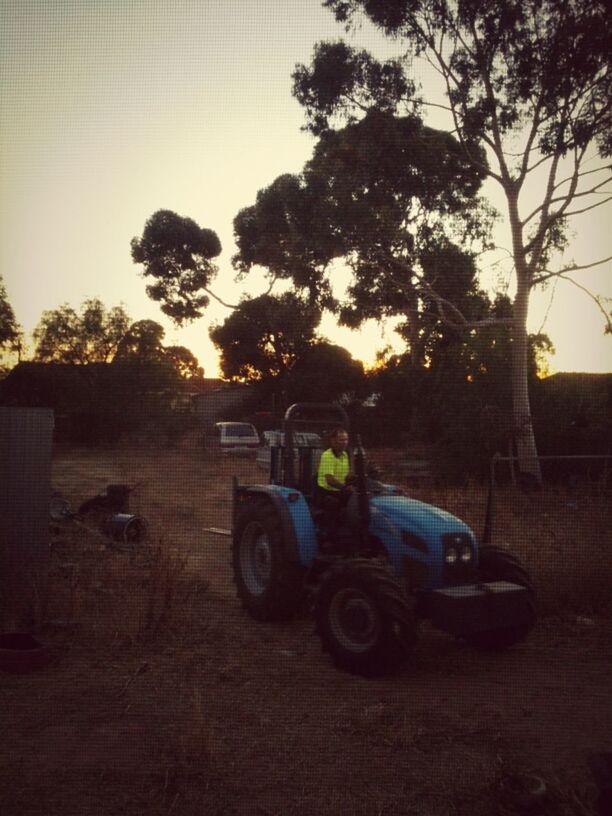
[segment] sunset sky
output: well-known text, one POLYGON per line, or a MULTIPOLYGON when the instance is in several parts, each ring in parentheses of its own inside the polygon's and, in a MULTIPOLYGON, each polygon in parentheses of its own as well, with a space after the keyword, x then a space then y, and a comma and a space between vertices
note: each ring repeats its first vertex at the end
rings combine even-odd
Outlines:
MULTIPOLYGON (((316 41, 344 36, 341 28, 316 0, 13 0, 0 0, 0 270, 17 320, 29 334, 44 311, 68 303, 77 309, 86 298, 99 297, 107 307, 122 303, 133 320, 154 319, 166 328, 165 344, 184 344, 197 355, 208 376, 216 376, 216 353, 206 334, 210 321, 222 321, 229 311, 214 304, 198 323, 177 331, 145 293, 145 283, 130 256, 130 238, 141 235, 146 219, 160 208, 170 209, 218 232, 223 248, 214 290, 226 300, 238 299, 246 284, 234 284, 230 258, 234 252, 232 222, 239 209, 254 203, 256 193, 284 172, 299 172, 313 150, 313 138, 300 131, 305 116, 291 94, 291 73, 297 62, 309 63, 316 41)), ((612 338, 603 336, 603 318, 585 294, 570 284, 561 281, 554 290, 533 297, 529 329, 549 333, 557 349, 550 368, 565 371, 612 371, 612 338)), ((581 218, 568 257, 581 264, 612 253, 610 207, 581 218)), ((377 349, 393 339, 391 331, 383 338, 375 326, 358 333, 335 329, 331 316, 323 322, 327 335, 370 364, 377 349)), ((612 268, 609 263, 575 279, 604 296, 612 297, 612 268)), ((389 53, 390 45, 366 25, 351 41, 380 55, 389 53)), ((248 288, 254 295, 266 287, 257 277, 248 288)), ((426 91, 433 78, 425 72, 420 77, 426 91)))

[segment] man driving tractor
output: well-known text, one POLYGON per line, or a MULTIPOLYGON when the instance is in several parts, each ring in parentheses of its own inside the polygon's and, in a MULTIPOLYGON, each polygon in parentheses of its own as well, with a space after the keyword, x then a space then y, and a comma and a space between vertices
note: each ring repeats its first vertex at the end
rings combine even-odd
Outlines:
POLYGON ((349 455, 347 451, 349 439, 348 433, 343 427, 337 427, 330 433, 330 447, 324 451, 321 455, 317 473, 317 502, 322 509, 333 515, 343 507, 349 495, 355 488, 350 484, 353 479, 351 472, 349 455))

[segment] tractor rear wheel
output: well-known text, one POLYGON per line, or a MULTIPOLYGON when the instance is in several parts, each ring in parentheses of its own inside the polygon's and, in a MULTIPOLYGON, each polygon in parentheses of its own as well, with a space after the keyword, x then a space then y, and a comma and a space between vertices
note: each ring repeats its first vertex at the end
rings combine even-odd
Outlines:
POLYGON ((323 650, 328 652, 338 667, 351 673, 368 676, 389 674, 398 668, 406 658, 416 638, 416 624, 411 603, 403 588, 384 564, 366 559, 348 559, 334 564, 323 577, 315 601, 316 630, 321 639, 323 650))
POLYGON ((478 580, 484 582, 506 581, 524 587, 528 592, 528 620, 523 624, 481 632, 474 633, 466 637, 466 641, 477 648, 493 651, 501 651, 525 639, 535 624, 536 617, 535 594, 531 578, 517 557, 502 548, 489 545, 485 545, 480 548, 479 555, 478 580))
POLYGON ((283 620, 292 617, 298 610, 302 601, 303 573, 299 566, 287 556, 283 540, 280 520, 277 513, 269 502, 253 501, 242 510, 236 521, 233 538, 232 553, 232 566, 238 595, 244 607, 252 617, 262 621, 283 620))

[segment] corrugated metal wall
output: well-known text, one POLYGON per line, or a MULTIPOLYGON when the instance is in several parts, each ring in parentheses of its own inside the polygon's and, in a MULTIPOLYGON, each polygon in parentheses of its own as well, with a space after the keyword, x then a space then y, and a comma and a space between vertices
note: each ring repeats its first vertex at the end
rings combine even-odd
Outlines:
POLYGON ((49 555, 49 513, 51 490, 51 457, 54 419, 52 408, 14 408, 0 407, 0 539, 12 573, 16 571, 23 574, 39 569, 45 565, 49 555))

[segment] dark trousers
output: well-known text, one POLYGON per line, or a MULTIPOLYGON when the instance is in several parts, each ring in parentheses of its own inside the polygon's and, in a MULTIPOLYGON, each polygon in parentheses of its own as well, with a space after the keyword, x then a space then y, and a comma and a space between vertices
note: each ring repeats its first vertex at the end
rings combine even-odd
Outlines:
POLYGON ((319 509, 323 511, 319 524, 322 533, 324 538, 333 539, 342 521, 342 512, 346 502, 346 498, 345 494, 338 491, 330 491, 317 486, 315 494, 315 504, 319 509))

